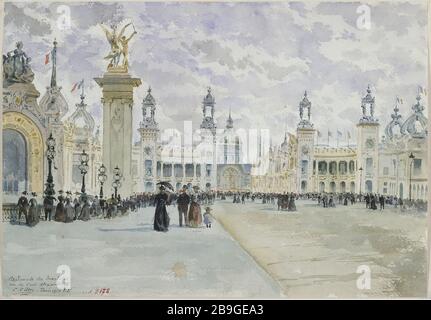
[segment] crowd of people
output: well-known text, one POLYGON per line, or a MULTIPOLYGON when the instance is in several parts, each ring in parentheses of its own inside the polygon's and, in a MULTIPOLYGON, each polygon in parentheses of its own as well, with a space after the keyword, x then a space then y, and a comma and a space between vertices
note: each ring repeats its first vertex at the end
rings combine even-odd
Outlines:
POLYGON ((150 192, 135 194, 122 200, 121 195, 112 195, 106 199, 77 193, 73 196, 71 192, 60 190, 57 197, 48 196, 44 197, 43 204, 38 205, 36 192, 28 193, 24 191, 18 201, 17 208, 17 216, 14 220, 21 224, 21 217, 25 216, 25 223, 30 226, 36 225, 40 220, 70 223, 77 220, 87 221, 94 218, 101 218, 110 219, 150 206, 155 206, 154 227, 155 231, 168 231, 170 222, 166 207, 170 205, 176 205, 178 210, 180 227, 186 226, 194 228, 204 226, 211 227, 211 210, 210 205, 214 204, 216 199, 225 200, 229 197, 233 203, 244 204, 248 201, 276 205, 278 211, 297 211, 295 200, 306 200, 317 201, 317 205, 326 208, 332 208, 338 205, 347 206, 362 202, 368 210, 384 210, 387 205, 405 211, 411 210, 422 211, 427 211, 427 202, 422 200, 404 200, 396 196, 388 196, 380 194, 370 193, 359 194, 346 192, 342 193, 274 193, 226 191, 209 191, 203 192, 196 186, 191 188, 185 185, 177 192, 171 190, 161 183, 157 194, 150 192), (205 213, 202 214, 201 205, 206 205, 205 213))
POLYGON ((25 190, 17 201, 18 217, 14 218, 20 225, 23 215, 25 218, 25 224, 32 226, 36 225, 41 219, 48 221, 54 221, 68 223, 78 220, 87 221, 93 218, 105 218, 109 219, 117 216, 126 214, 129 210, 134 211, 151 203, 152 197, 150 194, 136 194, 123 200, 120 195, 115 196, 113 193, 109 198, 105 199, 84 194, 75 194, 74 197, 70 191, 65 192, 59 189, 57 197, 51 196, 44 196, 42 205, 38 205, 36 193, 32 192, 30 199, 28 194, 25 190))
POLYGON ((230 191, 224 192, 218 191, 217 198, 225 201, 227 196, 232 198, 234 203, 240 203, 244 204, 246 199, 255 202, 259 201, 263 204, 270 204, 277 205, 278 210, 297 211, 295 200, 306 200, 317 201, 317 205, 326 208, 336 207, 338 205, 346 206, 358 203, 363 203, 367 209, 374 210, 384 210, 387 205, 393 208, 398 208, 402 211, 409 211, 413 210, 423 212, 427 211, 427 201, 421 200, 406 200, 396 196, 373 193, 364 193, 358 194, 349 192, 337 193, 314 192, 304 193, 290 193, 236 192, 230 191))

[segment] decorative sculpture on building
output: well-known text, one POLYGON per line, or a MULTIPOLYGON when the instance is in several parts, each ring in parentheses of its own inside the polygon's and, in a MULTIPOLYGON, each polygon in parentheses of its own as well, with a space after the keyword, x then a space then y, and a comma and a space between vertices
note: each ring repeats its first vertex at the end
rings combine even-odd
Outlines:
POLYGON ((5 88, 14 83, 31 83, 34 78, 34 74, 31 69, 30 64, 31 58, 27 56, 23 49, 23 43, 20 41, 16 43, 16 49, 7 53, 6 55, 3 55, 3 87, 5 88))
POLYGON ((397 96, 396 103, 394 109, 394 113, 390 115, 392 119, 390 123, 386 126, 385 130, 385 134, 386 138, 390 140, 394 138, 395 137, 399 137, 401 133, 401 127, 402 123, 401 122, 402 116, 398 113, 399 111, 399 104, 400 100, 397 96))
POLYGON ((428 134, 427 127, 427 119, 424 115, 423 112, 425 108, 421 103, 421 97, 419 93, 416 98, 417 102, 412 106, 413 114, 409 117, 405 121, 401 128, 401 134, 409 134, 417 138, 423 138, 428 134))
POLYGON ((361 100, 362 116, 362 117, 359 122, 362 123, 378 123, 378 119, 374 117, 375 99, 376 98, 371 95, 371 90, 369 85, 368 84, 367 93, 361 100), (369 110, 367 113, 367 106, 369 110))
POLYGON ((298 123, 298 127, 301 128, 311 128, 314 126, 311 122, 311 103, 308 99, 307 95, 307 91, 304 91, 304 96, 299 105, 299 110, 300 122, 298 123), (305 119, 304 114, 304 109, 307 109, 307 116, 305 119))
POLYGON ((99 24, 105 33, 107 39, 111 47, 111 51, 104 59, 109 61, 108 70, 114 68, 118 68, 119 66, 121 56, 123 56, 123 60, 120 67, 127 71, 128 65, 128 44, 132 37, 137 33, 132 23, 128 23, 122 27, 121 31, 117 35, 117 25, 111 25, 111 30, 102 24, 99 24), (132 34, 128 37, 124 36, 125 29, 132 24, 134 30, 132 34))

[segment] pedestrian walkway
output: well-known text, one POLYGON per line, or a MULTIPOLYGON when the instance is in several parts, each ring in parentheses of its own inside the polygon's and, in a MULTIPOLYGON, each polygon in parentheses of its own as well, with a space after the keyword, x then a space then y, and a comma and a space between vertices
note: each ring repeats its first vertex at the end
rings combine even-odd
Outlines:
POLYGON ((152 224, 154 207, 142 209, 135 213, 113 219, 96 219, 85 222, 77 221, 68 224, 42 221, 36 226, 32 228, 16 225, 4 224, 3 289, 5 295, 15 294, 46 295, 59 294, 63 296, 96 296, 102 292, 111 297, 181 298, 280 298, 280 290, 278 284, 270 278, 216 221, 211 229, 202 228, 196 229, 179 227, 176 207, 168 206, 171 220, 170 232, 164 233, 154 232, 152 224), (70 266, 72 287, 70 292, 57 293, 56 289, 57 268, 60 264, 70 266), (19 277, 24 280, 28 288, 24 291, 16 287, 19 277), (48 283, 50 289, 42 288, 41 281, 35 281, 38 277, 48 283))
POLYGON ((280 285, 288 298, 326 298, 399 297, 425 297, 427 280, 426 272, 427 260, 426 241, 427 219, 423 216, 402 214, 398 211, 388 207, 383 211, 365 209, 363 203, 354 205, 325 208, 317 206, 317 202, 305 200, 296 201, 298 212, 277 211, 276 205, 249 202, 245 205, 234 204, 228 201, 218 201, 213 211, 217 219, 233 236, 280 285), (357 282, 360 276, 362 271, 369 267, 371 280, 370 289, 358 287, 357 282))

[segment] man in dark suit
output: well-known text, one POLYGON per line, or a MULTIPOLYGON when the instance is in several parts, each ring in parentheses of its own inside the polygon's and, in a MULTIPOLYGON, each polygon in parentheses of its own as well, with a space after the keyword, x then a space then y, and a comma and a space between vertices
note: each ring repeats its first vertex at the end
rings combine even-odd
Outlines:
POLYGON ((183 186, 183 188, 180 193, 180 194, 177 199, 178 210, 179 214, 179 224, 181 228, 183 224, 183 215, 184 217, 184 222, 186 226, 188 223, 187 213, 188 211, 188 206, 190 202, 190 197, 186 192, 187 186, 183 186))
POLYGON ((380 206, 380 210, 383 210, 384 209, 385 201, 385 197, 382 195, 380 195, 379 200, 380 206))
POLYGON ((18 222, 20 225, 21 215, 24 214, 26 222, 27 225, 28 223, 28 217, 27 215, 29 204, 27 197, 27 191, 24 191, 18 201, 18 222))

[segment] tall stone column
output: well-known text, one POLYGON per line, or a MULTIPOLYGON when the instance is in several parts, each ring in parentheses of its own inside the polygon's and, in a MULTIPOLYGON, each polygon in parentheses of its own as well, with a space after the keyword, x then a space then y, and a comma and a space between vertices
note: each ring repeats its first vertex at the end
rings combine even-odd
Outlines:
POLYGON ((113 170, 117 165, 119 167, 123 176, 122 185, 118 192, 124 197, 129 196, 132 192, 132 177, 131 173, 132 147, 132 127, 133 89, 141 84, 141 79, 137 78, 133 78, 126 72, 116 72, 112 70, 105 73, 102 78, 93 78, 102 89, 103 119, 103 141, 102 160, 107 170, 108 179, 106 185, 107 189, 112 188, 113 170))

